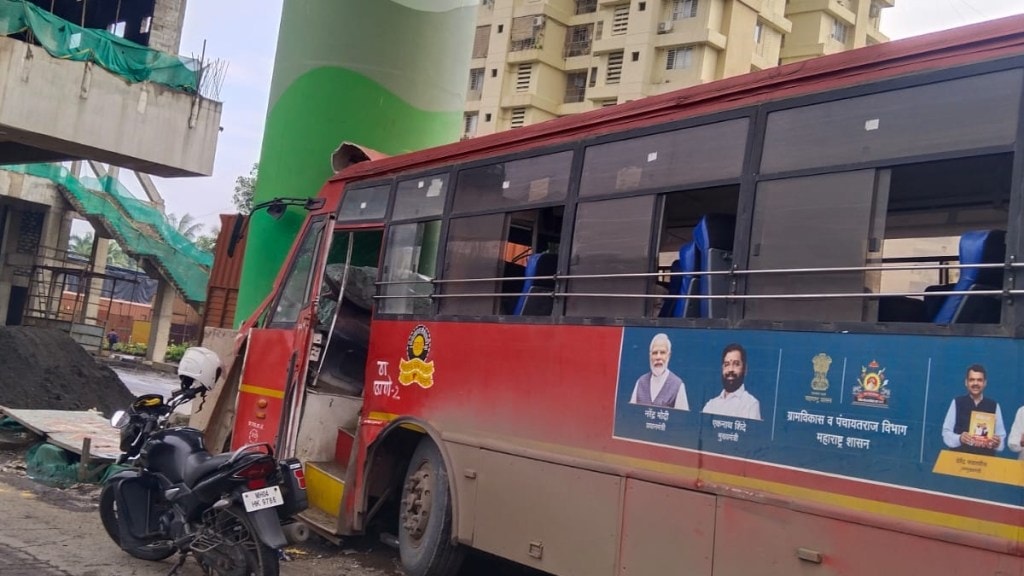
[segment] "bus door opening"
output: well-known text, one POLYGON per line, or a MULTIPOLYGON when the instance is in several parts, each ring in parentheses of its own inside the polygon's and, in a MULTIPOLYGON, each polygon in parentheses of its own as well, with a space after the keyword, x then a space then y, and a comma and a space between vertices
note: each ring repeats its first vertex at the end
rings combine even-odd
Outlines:
POLYGON ((363 387, 370 333, 370 324, 383 232, 379 230, 336 231, 322 276, 310 353, 303 418, 298 433, 297 454, 302 460, 342 462, 348 458, 338 452, 338 443, 347 444, 339 438, 354 436, 359 412, 362 405, 363 387))

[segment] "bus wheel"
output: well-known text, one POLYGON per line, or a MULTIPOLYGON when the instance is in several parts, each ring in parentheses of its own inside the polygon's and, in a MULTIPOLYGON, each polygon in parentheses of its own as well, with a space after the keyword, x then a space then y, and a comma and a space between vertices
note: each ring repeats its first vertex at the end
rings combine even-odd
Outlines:
POLYGON ((457 573, 462 561, 465 549, 452 542, 452 511, 448 475, 440 452, 434 441, 424 437, 419 443, 409 464, 403 487, 399 523, 399 551, 402 564, 408 576, 453 576, 457 573))

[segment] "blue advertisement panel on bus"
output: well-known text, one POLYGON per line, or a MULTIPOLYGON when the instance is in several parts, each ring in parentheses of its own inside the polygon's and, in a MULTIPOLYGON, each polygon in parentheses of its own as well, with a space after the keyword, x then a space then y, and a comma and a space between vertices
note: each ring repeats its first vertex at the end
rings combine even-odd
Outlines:
POLYGON ((1020 436, 1011 447, 1011 429, 1024 400, 1020 379, 1021 342, 1010 339, 640 328, 624 328, 616 400, 614 437, 712 453, 1005 504, 1022 505, 1024 478, 1024 460, 1018 460, 1020 436))

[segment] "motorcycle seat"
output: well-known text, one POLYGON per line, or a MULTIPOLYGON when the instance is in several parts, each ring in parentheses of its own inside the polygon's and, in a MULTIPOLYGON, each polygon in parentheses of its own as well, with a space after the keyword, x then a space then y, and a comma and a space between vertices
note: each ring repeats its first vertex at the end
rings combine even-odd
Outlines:
POLYGON ((233 456, 231 452, 213 455, 207 452, 200 452, 189 456, 186 461, 183 477, 184 483, 190 487, 194 487, 201 479, 209 474, 214 472, 229 460, 233 456))

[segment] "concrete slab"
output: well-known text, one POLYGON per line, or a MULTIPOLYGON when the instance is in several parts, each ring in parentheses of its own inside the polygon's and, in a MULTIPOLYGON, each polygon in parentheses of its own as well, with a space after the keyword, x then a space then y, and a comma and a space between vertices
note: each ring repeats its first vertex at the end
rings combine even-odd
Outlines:
POLYGON ((0 412, 19 422, 22 426, 46 438, 49 442, 74 453, 81 455, 84 438, 90 438, 90 455, 93 460, 114 461, 120 454, 119 444, 120 442, 119 431, 111 426, 109 420, 97 411, 72 411, 13 409, 0 406, 0 412))

